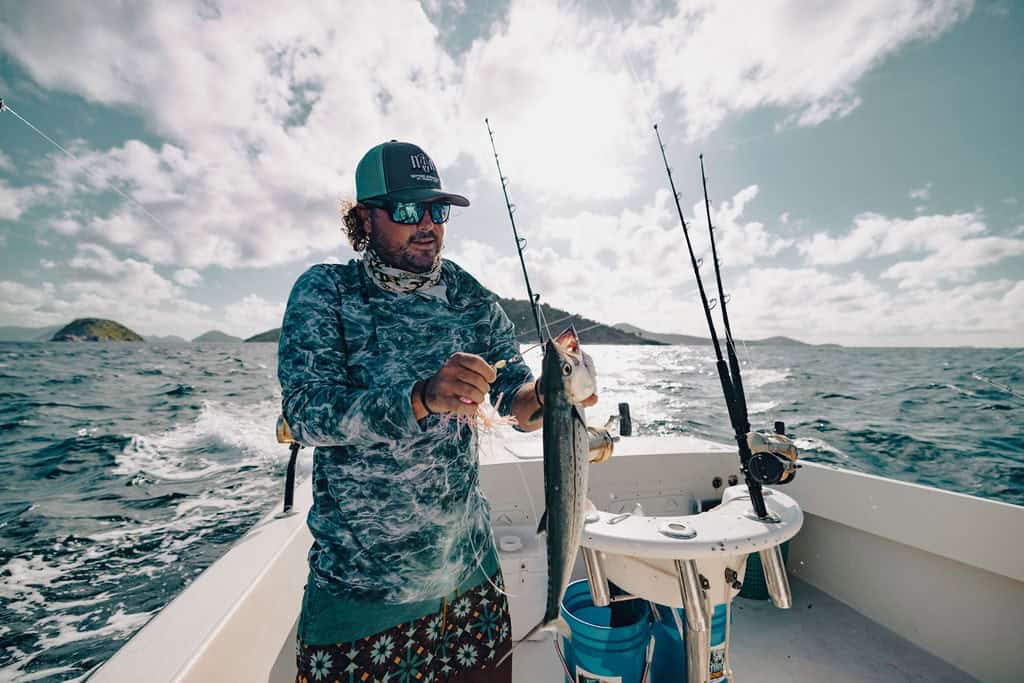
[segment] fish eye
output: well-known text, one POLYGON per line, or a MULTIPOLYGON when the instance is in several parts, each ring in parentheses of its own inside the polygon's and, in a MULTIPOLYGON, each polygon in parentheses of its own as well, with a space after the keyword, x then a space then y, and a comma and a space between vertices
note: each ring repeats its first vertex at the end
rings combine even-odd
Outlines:
POLYGON ((561 368, 563 376, 568 376, 572 374, 572 368, 571 364, 567 363, 563 363, 561 368))

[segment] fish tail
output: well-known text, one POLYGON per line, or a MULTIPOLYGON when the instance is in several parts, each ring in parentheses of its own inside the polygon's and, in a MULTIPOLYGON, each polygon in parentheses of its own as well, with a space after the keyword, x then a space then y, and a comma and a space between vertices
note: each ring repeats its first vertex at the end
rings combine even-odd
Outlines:
POLYGON ((550 621, 542 621, 528 631, 525 636, 514 644, 510 650, 498 661, 495 667, 500 667, 502 663, 512 655, 518 647, 531 638, 539 633, 546 631, 555 632, 571 640, 571 631, 568 623, 560 616, 550 621))

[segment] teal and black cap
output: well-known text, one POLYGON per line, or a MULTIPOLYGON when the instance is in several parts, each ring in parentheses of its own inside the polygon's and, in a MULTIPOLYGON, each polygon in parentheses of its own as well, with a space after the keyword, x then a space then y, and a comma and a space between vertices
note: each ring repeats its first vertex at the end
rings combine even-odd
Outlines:
POLYGON ((446 200, 457 206, 465 207, 470 205, 469 200, 463 196, 442 191, 438 170, 430 158, 418 145, 392 140, 376 146, 369 150, 360 161, 356 170, 356 186, 357 202, 372 199, 385 199, 404 202, 446 200))

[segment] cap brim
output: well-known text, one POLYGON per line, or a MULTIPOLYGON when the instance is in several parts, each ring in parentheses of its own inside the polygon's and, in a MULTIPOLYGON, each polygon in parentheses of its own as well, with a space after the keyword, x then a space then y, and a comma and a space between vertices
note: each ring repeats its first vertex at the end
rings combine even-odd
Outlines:
POLYGON ((375 198, 406 202, 448 200, 453 205, 461 207, 468 207, 471 203, 466 197, 456 194, 448 193, 438 189, 428 188, 410 188, 408 189, 398 190, 391 192, 384 196, 375 198))

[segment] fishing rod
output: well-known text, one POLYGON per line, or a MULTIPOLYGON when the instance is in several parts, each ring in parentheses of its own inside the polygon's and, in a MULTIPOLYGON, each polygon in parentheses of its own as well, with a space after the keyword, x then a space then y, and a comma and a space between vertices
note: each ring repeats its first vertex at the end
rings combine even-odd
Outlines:
MULTIPOLYGON (((731 346, 730 358, 735 372, 731 372, 721 349, 711 312, 714 304, 708 299, 700 273, 700 265, 694 251, 688 228, 681 208, 680 199, 658 126, 654 124, 654 128, 684 235, 716 357, 716 367, 725 399, 741 462, 741 470, 744 475, 755 513, 760 519, 771 520, 764 501, 762 483, 778 483, 777 477, 760 477, 765 467, 752 468, 754 456, 748 440, 749 420, 733 343, 731 339, 731 330, 726 315, 723 316, 727 333, 727 349, 731 346)), ((712 234, 712 246, 719 292, 719 301, 725 313, 725 300, 722 289, 716 249, 712 234)), ((772 453, 759 454, 777 462, 778 458, 772 453)))
POLYGON ((727 311, 727 298, 724 292, 720 269, 720 262, 717 251, 710 211, 710 206, 707 188, 707 181, 704 168, 703 154, 699 155, 701 171, 704 200, 718 292, 721 314, 723 319, 729 367, 734 393, 734 397, 744 434, 750 431, 749 419, 743 386, 740 371, 740 366, 736 352, 727 311))
POLYGON ((519 236, 514 218, 514 206, 510 201, 507 186, 508 179, 502 172, 494 140, 494 135, 489 123, 489 119, 485 118, 485 122, 488 132, 502 188, 507 209, 528 294, 530 306, 539 340, 543 344, 545 340, 540 321, 540 317, 538 312, 539 296, 533 293, 525 263, 524 252, 526 245, 526 239, 519 236))

